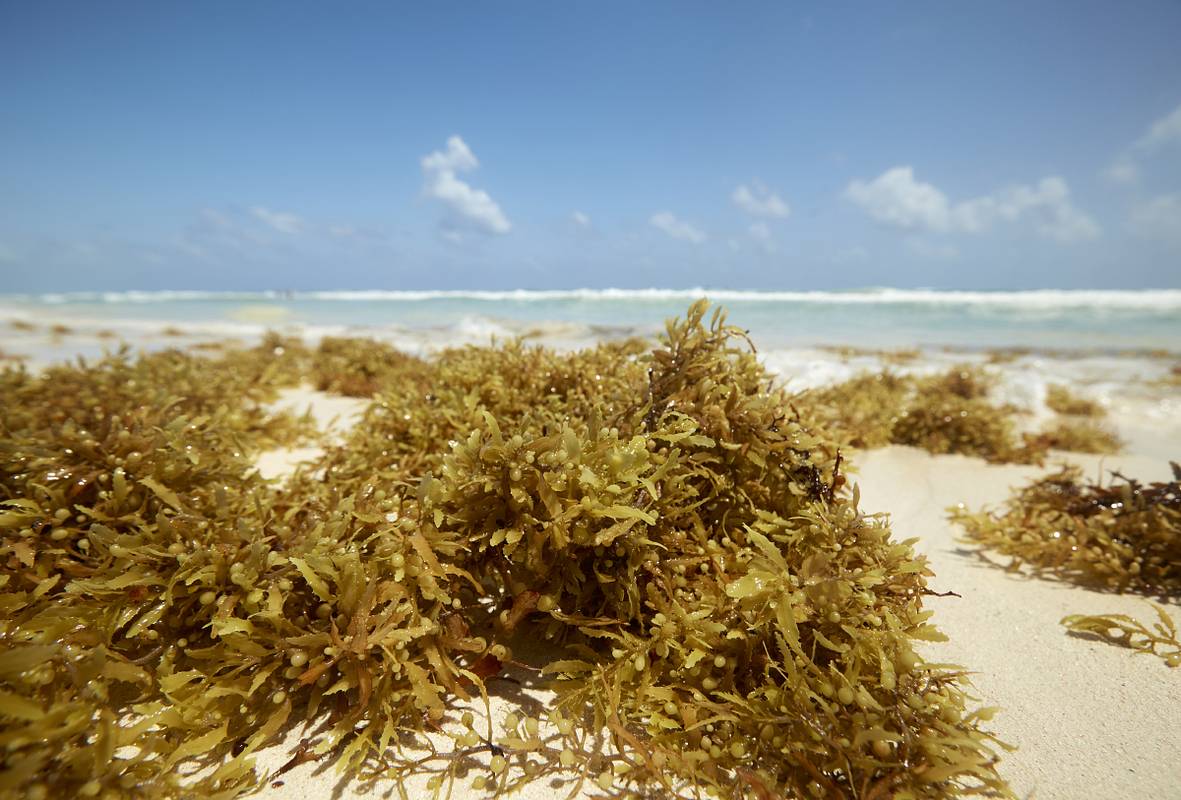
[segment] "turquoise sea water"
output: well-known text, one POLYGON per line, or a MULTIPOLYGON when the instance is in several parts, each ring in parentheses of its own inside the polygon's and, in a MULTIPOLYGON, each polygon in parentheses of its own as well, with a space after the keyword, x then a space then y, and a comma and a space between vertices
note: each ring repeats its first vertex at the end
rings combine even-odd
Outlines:
POLYGON ((750 330, 755 342, 767 347, 849 344, 866 347, 949 346, 960 348, 1013 347, 1095 350, 1181 349, 1181 290, 970 292, 882 289, 835 292, 769 292, 701 289, 653 290, 607 290, 464 292, 349 291, 293 293, 135 292, 40 295, 0 295, 0 317, 30 321, 147 329, 168 325, 215 334, 250 334, 266 328, 296 328, 312 332, 359 332, 426 335, 442 343, 483 337, 522 335, 577 339, 657 332, 666 318, 682 314, 693 300, 703 295, 725 306, 732 322, 750 330))

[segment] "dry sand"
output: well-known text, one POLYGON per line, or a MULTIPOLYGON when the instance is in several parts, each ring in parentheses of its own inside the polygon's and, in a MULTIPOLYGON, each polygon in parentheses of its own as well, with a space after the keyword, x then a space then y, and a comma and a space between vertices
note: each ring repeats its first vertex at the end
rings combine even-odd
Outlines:
MULTIPOLYGON (((955 590, 962 597, 928 598, 935 622, 951 641, 926 648, 929 659, 960 664, 974 672, 972 680, 983 705, 1002 707, 992 726, 1002 739, 1019 748, 1004 760, 1002 771, 1019 795, 1043 800, 1093 798, 1181 798, 1181 670, 1169 670, 1160 659, 1065 634, 1058 620, 1070 613, 1128 613, 1148 622, 1155 615, 1138 597, 1105 595, 1064 584, 1006 573, 961 550, 957 529, 946 521, 945 508, 961 501, 972 508, 1004 501, 1010 488, 1045 470, 1031 467, 995 466, 962 456, 933 456, 912 448, 892 447, 857 455, 863 509, 889 511, 896 537, 919 537, 917 548, 928 556, 935 574, 930 586, 937 591, 955 590)), ((1143 479, 1167 479, 1168 464, 1134 456, 1106 457, 1070 455, 1069 459, 1098 477, 1101 464, 1143 479)), ((1181 608, 1171 607, 1173 618, 1181 620, 1181 608)))
MULTIPOLYGON (((928 556, 934 569, 933 590, 957 592, 961 597, 929 598, 935 622, 951 641, 926 647, 926 658, 958 664, 970 670, 981 705, 1001 707, 992 729, 1018 750, 1006 756, 1001 769, 1020 797, 1054 800, 1121 798, 1181 798, 1181 672, 1168 669, 1161 660, 1066 634, 1058 622, 1065 614, 1123 612, 1148 621, 1152 612, 1142 599, 1101 594, 1058 583, 1006 573, 963 550, 944 510, 960 501, 971 507, 1000 504, 1014 487, 1050 468, 998 466, 962 456, 933 456, 913 448, 892 447, 853 455, 864 511, 889 513, 897 538, 918 538, 917 548, 928 556)), ((1142 418, 1116 414, 1112 422, 1133 443, 1149 453, 1102 457, 1060 454, 1096 477, 1113 468, 1143 480, 1165 479, 1170 471, 1161 453, 1181 454, 1181 440, 1175 419, 1148 435, 1142 418)), ((306 764, 281 776, 282 785, 263 791, 268 800, 363 796, 398 796, 391 781, 370 788, 341 779, 331 768, 306 764)), ((338 433, 354 420, 364 404, 305 390, 288 392, 283 403, 301 410, 310 404, 318 420, 335 420, 338 433)), ((260 464, 268 475, 283 475, 310 452, 273 451, 260 464)), ((286 762, 299 735, 292 733, 287 744, 261 754, 260 766, 271 771, 286 762)), ((531 800, 566 796, 541 780, 517 795, 531 800)), ((453 796, 461 800, 483 796, 470 788, 471 778, 481 771, 476 761, 466 780, 457 783, 453 796)), ((506 702, 493 702, 494 720, 510 710, 506 702)), ((408 797, 426 796, 421 785, 408 789, 408 797)), ((1169 612, 1181 621, 1181 610, 1174 604, 1169 612)), ((544 703, 544 693, 524 691, 544 703)))

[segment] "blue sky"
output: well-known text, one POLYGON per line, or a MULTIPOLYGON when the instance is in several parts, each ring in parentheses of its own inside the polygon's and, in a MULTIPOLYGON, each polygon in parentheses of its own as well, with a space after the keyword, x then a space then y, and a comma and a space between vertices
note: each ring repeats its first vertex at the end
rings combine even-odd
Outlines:
POLYGON ((1181 3, 1132 3, 825 3, 519 3, 435 4, 254 2, 0 3, 0 271, 7 290, 437 288, 709 286, 804 289, 878 285, 983 288, 1181 287, 1181 3))

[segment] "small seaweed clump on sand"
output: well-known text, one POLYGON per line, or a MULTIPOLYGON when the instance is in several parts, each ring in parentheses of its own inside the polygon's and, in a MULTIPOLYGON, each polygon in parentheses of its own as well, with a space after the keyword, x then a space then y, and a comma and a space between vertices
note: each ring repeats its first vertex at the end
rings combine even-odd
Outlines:
POLYGON ((1060 621, 1071 633, 1094 636, 1118 646, 1130 648, 1139 653, 1159 655, 1168 667, 1181 667, 1181 646, 1176 625, 1168 614, 1158 605, 1152 604, 1159 619, 1150 627, 1130 616, 1123 614, 1083 615, 1069 615, 1060 621))
POLYGON ((918 657, 916 643, 939 639, 922 604, 931 572, 909 542, 894 540, 884 519, 861 512, 834 443, 801 425, 736 329, 700 302, 651 349, 619 342, 565 357, 519 344, 451 350, 427 362, 337 341, 317 353, 271 338, 255 349, 201 359, 174 353, 52 370, 37 377, 13 369, 0 374, 6 398, 0 422, 0 792, 36 797, 234 797, 260 786, 253 756, 299 722, 307 724, 289 766, 329 756, 351 776, 400 782, 425 775, 438 794, 462 780, 495 794, 544 777, 618 796, 884 798, 1010 797, 996 770, 998 744, 983 726, 991 710, 971 708, 962 671, 918 657), (367 415, 348 440, 283 486, 266 483, 251 465, 252 455, 300 429, 293 420, 267 417, 258 405, 278 386, 313 376, 338 391, 376 395, 367 415), (546 677, 556 694, 545 718, 510 714, 498 739, 477 732, 471 709, 510 663, 546 677))
POLYGON ((1048 423, 1046 427, 1030 439, 1045 448, 1084 453, 1109 454, 1118 452, 1122 446, 1122 442, 1115 432, 1100 421, 1106 414, 1106 410, 1098 403, 1075 393, 1067 387, 1052 383, 1047 390, 1046 406, 1058 415, 1056 419, 1048 423))
MULTIPOLYGON (((970 541, 1012 558, 1009 570, 1028 565, 1036 575, 1053 577, 1097 590, 1171 598, 1181 596, 1181 480, 1181 467, 1173 463, 1174 480, 1146 485, 1117 474, 1109 485, 1091 485, 1080 482, 1081 470, 1068 466, 1017 491, 1002 511, 971 513, 961 507, 952 509, 951 518, 963 526, 970 541)), ((1145 652, 1156 652, 1159 647, 1169 666, 1181 666, 1181 646, 1171 621, 1158 609, 1163 619, 1154 632, 1124 615, 1071 616, 1062 620, 1072 631, 1092 633, 1145 652), (1177 654, 1164 651, 1165 647, 1177 648, 1177 654)))
POLYGON ((992 462, 1039 463, 1046 451, 1045 443, 1035 437, 1020 437, 1014 424, 1015 409, 990 402, 987 396, 994 380, 986 371, 970 366, 958 366, 935 376, 900 375, 889 371, 864 374, 835 386, 807 391, 793 397, 791 402, 808 424, 818 428, 848 447, 873 448, 893 444, 912 445, 937 454, 955 453, 980 457, 992 462))
POLYGON ((1047 390, 1046 404, 1049 409, 1059 414, 1089 417, 1100 417, 1105 416, 1105 411, 1099 403, 1079 395, 1067 387, 1059 384, 1050 384, 1047 390))
POLYGON ((1081 453, 1102 454, 1117 454, 1123 446, 1122 440, 1108 427, 1089 418, 1077 417, 1061 417, 1036 434, 1026 436, 1026 441, 1034 448, 1053 449, 1081 453))

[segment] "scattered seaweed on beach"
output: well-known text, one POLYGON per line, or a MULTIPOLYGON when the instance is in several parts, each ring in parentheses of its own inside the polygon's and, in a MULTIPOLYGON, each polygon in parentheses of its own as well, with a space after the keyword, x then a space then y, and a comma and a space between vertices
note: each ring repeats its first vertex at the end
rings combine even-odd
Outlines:
MULTIPOLYGON (((699 302, 652 348, 628 341, 561 355, 517 342, 489 348, 457 348, 425 361, 343 339, 314 350, 272 335, 257 347, 198 357, 172 352, 56 367, 36 376, 15 368, 0 373, 0 673, 0 791, 32 797, 235 797, 260 786, 252 758, 299 722, 307 725, 287 767, 327 757, 350 775, 376 780, 428 776, 437 794, 459 781, 495 794, 543 777, 614 796, 888 798, 1011 797, 996 769, 1000 745, 984 727, 992 710, 971 707, 964 672, 922 660, 915 644, 940 638, 922 605, 931 571, 910 540, 895 540, 884 518, 861 511, 837 443, 798 419, 739 331, 699 302), (306 380, 375 397, 366 416, 346 440, 282 487, 263 481, 251 463, 255 453, 299 435, 299 421, 264 410, 278 388, 306 380), (543 677, 556 695, 548 711, 523 708, 483 732, 472 713, 509 666, 543 677)), ((951 376, 945 391, 973 394, 973 381, 951 376)))
POLYGON ((862 374, 835 386, 807 391, 793 397, 792 403, 806 421, 847 447, 872 448, 895 444, 915 446, 937 454, 955 453, 975 456, 998 463, 1039 463, 1046 453, 1046 444, 1038 438, 1019 435, 1014 419, 1017 411, 1011 407, 992 403, 987 397, 995 379, 983 369, 969 366, 957 366, 934 376, 902 375, 888 371, 862 374))
POLYGON ((1090 588, 1116 592, 1135 592, 1149 595, 1174 596, 1181 594, 1181 469, 1175 464, 1173 481, 1148 484, 1115 473, 1108 485, 1083 483, 1080 469, 1069 465, 1016 491, 998 512, 970 512, 960 506, 952 509, 952 520, 963 526, 969 539, 987 549, 1011 557, 1010 570, 1026 565, 1039 575, 1054 577, 1090 588))
POLYGON ((1170 668, 1181 667, 1181 642, 1178 638, 1176 624, 1161 606, 1153 604, 1153 608, 1158 616, 1151 629, 1143 623, 1128 615, 1122 614, 1088 615, 1069 615, 1060 621, 1073 635, 1092 636, 1118 646, 1130 648, 1137 652, 1160 656, 1170 668))
POLYGON ((1106 411, 1099 403, 1079 395, 1067 387, 1059 384, 1050 384, 1047 389, 1046 402, 1047 407, 1058 414, 1096 418, 1106 416, 1106 411))
POLYGON ((1036 434, 1027 436, 1027 441, 1037 448, 1053 449, 1080 453, 1101 454, 1114 454, 1121 450, 1123 443, 1119 436, 1106 425, 1085 417, 1061 417, 1046 426, 1043 430, 1036 434))
POLYGON ((1045 401, 1047 408, 1056 414, 1055 418, 1047 423, 1043 429, 1034 434, 1027 434, 1026 438, 1031 447, 1093 454, 1114 454, 1121 450, 1123 443, 1115 431, 1101 421, 1107 414, 1106 409, 1099 403, 1076 393, 1068 387, 1058 384, 1049 384, 1045 401))
POLYGON ((918 360, 922 354, 920 350, 912 348, 884 349, 865 348, 848 345, 828 345, 817 348, 832 353, 845 362, 855 358, 877 358, 884 364, 899 365, 912 363, 918 360))
MULTIPOLYGON (((999 512, 969 512, 961 506, 951 509, 951 519, 964 527, 967 537, 984 551, 993 551, 1012 558, 1007 569, 1030 568, 1035 576, 1056 578, 1096 590, 1168 598, 1181 597, 1181 466, 1173 463, 1174 480, 1147 484, 1116 474, 1108 485, 1083 483, 1078 467, 1065 467, 1018 490, 999 512)), ((1099 635, 1107 640, 1151 652, 1177 642, 1171 621, 1155 632, 1125 615, 1071 615, 1062 622, 1073 631, 1099 635)), ((1161 654, 1170 666, 1177 666, 1181 656, 1161 654)))

